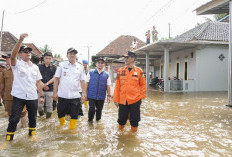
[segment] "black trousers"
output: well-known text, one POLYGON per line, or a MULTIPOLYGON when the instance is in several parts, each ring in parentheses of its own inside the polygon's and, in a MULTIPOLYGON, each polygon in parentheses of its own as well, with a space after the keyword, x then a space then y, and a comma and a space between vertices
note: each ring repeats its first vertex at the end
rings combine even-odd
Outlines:
POLYGON ((10 117, 9 118, 9 122, 7 130, 7 132, 15 132, 16 130, 17 125, 20 119, 20 116, 25 105, 27 105, 26 106, 28 113, 29 124, 29 128, 35 128, 36 126, 37 111, 38 107, 38 100, 28 100, 22 99, 15 97, 13 97, 12 109, 12 113, 10 117))
POLYGON ((141 100, 137 101, 136 103, 129 105, 126 103, 126 105, 119 104, 118 121, 119 124, 121 125, 125 125, 128 119, 128 115, 130 115, 129 118, 131 126, 136 127, 138 127, 138 123, 140 120, 140 110, 141 100))
POLYGON ((96 120, 100 120, 101 119, 102 111, 104 103, 104 100, 101 100, 89 99, 89 106, 88 117, 88 121, 92 121, 94 117, 96 111, 96 120))
POLYGON ((70 114, 72 120, 73 119, 78 119, 78 114, 81 102, 80 103, 80 98, 70 99, 69 99, 58 97, 58 101, 57 108, 58 118, 65 117, 66 114, 70 114))

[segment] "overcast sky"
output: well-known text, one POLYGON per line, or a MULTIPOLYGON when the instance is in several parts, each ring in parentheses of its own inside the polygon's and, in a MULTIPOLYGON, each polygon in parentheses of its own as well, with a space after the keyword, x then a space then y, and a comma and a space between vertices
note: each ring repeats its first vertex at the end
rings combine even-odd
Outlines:
POLYGON ((205 17, 212 19, 212 16, 197 16, 193 10, 211 0, 64 0, 0 0, 0 16, 5 8, 4 26, 2 30, 10 32, 18 38, 20 34, 25 32, 29 34, 29 36, 24 42, 34 43, 38 47, 43 47, 46 43, 51 47, 54 53, 66 56, 66 52, 69 47, 75 47, 79 52, 79 59, 87 59, 87 48, 84 46, 91 46, 90 50, 91 56, 97 53, 105 47, 112 41, 121 35, 133 35, 144 41, 145 41, 145 33, 148 29, 152 29, 152 26, 155 25, 159 33, 158 38, 168 38, 168 23, 171 23, 171 36, 174 37, 194 27, 198 23, 202 23, 205 21, 205 17))

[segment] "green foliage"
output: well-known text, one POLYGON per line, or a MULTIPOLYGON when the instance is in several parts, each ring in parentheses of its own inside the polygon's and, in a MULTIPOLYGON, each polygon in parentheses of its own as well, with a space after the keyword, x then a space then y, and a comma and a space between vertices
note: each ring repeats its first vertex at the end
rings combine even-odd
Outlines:
POLYGON ((214 15, 215 20, 218 21, 228 15, 227 13, 223 14, 218 14, 214 15))
POLYGON ((55 53, 54 58, 61 58, 61 55, 60 54, 56 54, 55 53))
POLYGON ((91 63, 89 67, 91 69, 95 69, 96 67, 96 63, 95 62, 91 62, 91 63))
POLYGON ((40 48, 41 51, 45 53, 48 52, 52 52, 52 48, 50 47, 46 44, 45 44, 43 48, 40 48))

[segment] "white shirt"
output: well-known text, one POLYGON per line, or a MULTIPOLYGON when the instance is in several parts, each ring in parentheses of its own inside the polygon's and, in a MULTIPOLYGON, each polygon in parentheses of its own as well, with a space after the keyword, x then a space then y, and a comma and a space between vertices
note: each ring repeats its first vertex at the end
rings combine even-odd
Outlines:
POLYGON ((79 89, 81 86, 80 81, 83 80, 85 81, 86 77, 84 71, 84 67, 80 64, 76 63, 72 65, 69 61, 66 61, 61 63, 60 62, 59 66, 56 71, 55 76, 56 77, 60 78, 58 89, 58 97, 60 97, 68 99, 80 98, 81 97, 79 89))
MULTIPOLYGON (((89 72, 87 73, 86 82, 89 82, 90 78, 90 76, 89 72)), ((111 85, 111 82, 110 75, 107 80, 107 85, 111 85)), ((98 69, 97 68, 99 75, 101 72, 100 73, 98 69)), ((102 72, 103 72, 103 71, 102 70, 102 72)))
POLYGON ((33 100, 38 99, 36 83, 37 80, 41 80, 42 78, 41 74, 38 67, 30 61, 30 63, 29 64, 25 62, 22 60, 17 60, 16 63, 15 67, 11 65, 14 77, 13 81, 13 85, 11 93, 12 96, 22 99, 27 100, 33 100))

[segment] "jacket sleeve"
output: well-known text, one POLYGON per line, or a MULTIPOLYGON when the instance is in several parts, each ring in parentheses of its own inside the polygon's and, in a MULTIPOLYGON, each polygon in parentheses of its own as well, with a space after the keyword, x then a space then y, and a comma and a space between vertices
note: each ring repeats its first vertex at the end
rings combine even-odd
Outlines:
POLYGON ((141 99, 147 98, 146 97, 146 81, 145 76, 143 72, 144 71, 141 71, 139 83, 140 85, 140 91, 141 99))
POLYGON ((116 79, 114 91, 113 102, 118 102, 119 104, 120 100, 120 70, 118 70, 117 74, 117 78, 116 79))

